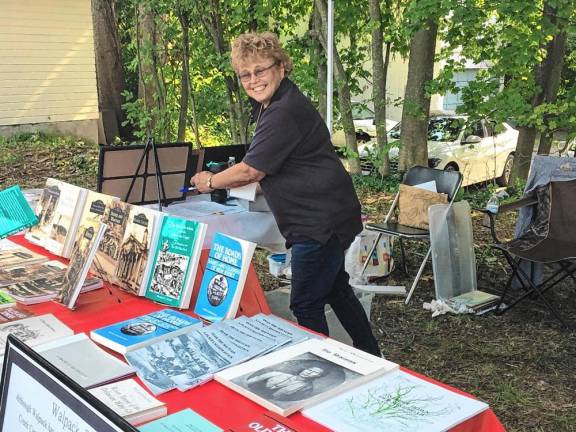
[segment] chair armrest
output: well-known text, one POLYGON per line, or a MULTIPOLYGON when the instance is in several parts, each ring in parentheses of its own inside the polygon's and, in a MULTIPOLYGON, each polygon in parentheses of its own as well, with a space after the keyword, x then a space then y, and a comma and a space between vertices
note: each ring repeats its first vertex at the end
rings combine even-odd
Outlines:
POLYGON ((501 243, 498 238, 496 232, 496 219, 497 215, 520 209, 524 207, 530 206, 538 203, 537 197, 523 197, 523 198, 510 202, 499 205, 497 213, 494 213, 485 209, 474 209, 484 214, 482 222, 482 226, 489 228, 491 232, 493 239, 496 243, 501 243))

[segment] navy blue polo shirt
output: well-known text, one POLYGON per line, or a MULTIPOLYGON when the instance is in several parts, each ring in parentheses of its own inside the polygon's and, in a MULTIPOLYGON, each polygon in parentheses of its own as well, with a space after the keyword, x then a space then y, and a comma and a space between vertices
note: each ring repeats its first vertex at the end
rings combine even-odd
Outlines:
POLYGON ((312 239, 325 244, 333 234, 337 235, 342 245, 347 248, 355 237, 362 229, 360 205, 350 177, 335 153, 327 127, 319 113, 293 82, 284 77, 267 108, 261 110, 261 104, 251 100, 254 109, 253 118, 258 120, 252 142, 243 160, 246 164, 267 174, 260 183, 264 194, 287 245, 312 239))

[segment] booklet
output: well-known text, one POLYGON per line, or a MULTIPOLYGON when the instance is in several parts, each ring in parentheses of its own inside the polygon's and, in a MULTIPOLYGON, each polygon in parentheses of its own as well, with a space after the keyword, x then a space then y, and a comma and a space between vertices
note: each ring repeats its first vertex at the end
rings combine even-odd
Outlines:
POLYGON ((456 393, 402 371, 398 371, 363 385, 303 411, 303 415, 331 429, 353 432, 378 431, 411 432, 438 432, 447 431, 471 417, 488 408, 486 403, 456 393))
POLYGON ((199 316, 206 320, 214 322, 235 317, 237 312, 249 268, 256 244, 251 242, 220 233, 215 233, 202 279, 194 311, 199 316))
POLYGON ((15 185, 0 192, 0 239, 7 237, 13 234, 35 225, 38 223, 38 219, 29 205, 21 191, 19 186, 15 185))
POLYGON ((188 408, 163 418, 149 423, 140 427, 140 432, 223 432, 223 430, 195 412, 188 408))

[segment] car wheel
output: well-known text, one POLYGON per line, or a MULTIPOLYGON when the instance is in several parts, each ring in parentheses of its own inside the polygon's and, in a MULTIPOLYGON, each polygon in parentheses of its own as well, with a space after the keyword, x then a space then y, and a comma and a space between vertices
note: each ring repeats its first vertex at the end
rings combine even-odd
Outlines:
POLYGON ((510 180, 514 159, 514 155, 510 154, 507 158, 504 165, 503 171, 501 176, 496 179, 496 183, 500 186, 508 186, 510 180))
POLYGON ((458 171, 458 167, 451 163, 444 168, 445 171, 458 171))

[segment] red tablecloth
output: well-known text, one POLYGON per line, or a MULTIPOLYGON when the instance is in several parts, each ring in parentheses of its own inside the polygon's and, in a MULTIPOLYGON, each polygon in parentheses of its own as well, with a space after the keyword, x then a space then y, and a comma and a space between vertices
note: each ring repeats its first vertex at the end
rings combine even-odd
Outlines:
MULTIPOLYGON (((165 307, 149 300, 128 294, 117 288, 106 285, 104 289, 81 294, 78 299, 76 309, 73 311, 55 302, 48 302, 26 307, 24 308, 36 315, 52 313, 76 332, 88 332, 93 329, 119 321, 154 311, 165 307)), ((190 408, 222 428, 228 428, 256 418, 266 410, 262 407, 214 381, 185 392, 174 390, 157 397, 167 403, 169 414, 186 408, 190 408)), ((252 267, 248 275, 246 288, 241 301, 241 312, 249 316, 261 311, 270 313, 255 272, 252 267)), ((492 410, 488 409, 451 430, 455 432, 499 432, 505 430, 492 410)), ((321 432, 329 430, 304 417, 298 412, 288 418, 304 432, 321 432)), ((40 248, 30 244, 21 236, 13 236, 11 240, 54 258, 40 248)), ((468 395, 461 391, 404 368, 404 370, 426 380, 442 386, 463 395, 468 395)), ((205 261, 208 254, 204 253, 201 260, 205 261)), ((196 282, 196 288, 199 283, 199 275, 196 282)))

